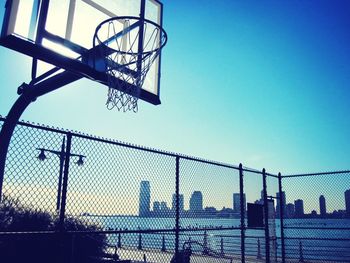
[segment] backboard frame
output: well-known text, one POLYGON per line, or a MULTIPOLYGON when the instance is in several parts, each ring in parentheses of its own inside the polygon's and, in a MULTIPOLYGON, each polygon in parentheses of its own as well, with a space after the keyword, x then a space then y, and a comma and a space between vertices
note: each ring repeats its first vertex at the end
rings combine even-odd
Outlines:
MULTIPOLYGON (((104 72, 100 72, 91 67, 88 62, 93 57, 99 55, 97 49, 87 49, 59 36, 47 31, 45 27, 50 0, 34 0, 34 5, 37 5, 37 17, 31 19, 31 23, 37 24, 36 35, 34 42, 15 33, 14 32, 15 17, 13 13, 18 7, 19 0, 7 0, 3 24, 1 32, 0 44, 8 48, 24 54, 33 57, 33 63, 32 78, 36 77, 36 61, 40 60, 66 70, 103 84, 108 86, 108 77, 104 72), (61 45, 68 47, 81 57, 76 58, 71 58, 60 54, 40 44, 44 38, 61 45)), ((141 99, 154 105, 160 104, 160 98, 161 52, 159 55, 157 69, 157 95, 145 89, 141 89, 140 98, 141 99)), ((163 20, 163 4, 157 0, 151 0, 159 5, 161 9, 160 13, 159 22, 162 27, 163 20)), ((140 0, 140 17, 145 17, 145 6, 146 0, 140 0)), ((94 2, 90 0, 83 1, 94 2)))

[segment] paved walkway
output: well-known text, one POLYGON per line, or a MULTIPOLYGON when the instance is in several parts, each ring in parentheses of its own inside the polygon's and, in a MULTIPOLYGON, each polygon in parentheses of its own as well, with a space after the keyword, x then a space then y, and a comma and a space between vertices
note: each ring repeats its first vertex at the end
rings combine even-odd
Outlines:
MULTIPOLYGON (((143 262, 152 263, 170 263, 173 256, 173 252, 164 252, 157 250, 158 251, 152 250, 139 250, 131 249, 121 248, 117 250, 120 257, 120 259, 132 259, 134 263, 145 263, 143 262)), ((235 256, 229 257, 228 254, 226 258, 219 258, 201 255, 199 254, 192 254, 190 261, 192 263, 236 263, 241 262, 240 256, 235 256)), ((246 257, 246 262, 254 262, 261 263, 265 260, 257 260, 256 258, 252 258, 246 257)))

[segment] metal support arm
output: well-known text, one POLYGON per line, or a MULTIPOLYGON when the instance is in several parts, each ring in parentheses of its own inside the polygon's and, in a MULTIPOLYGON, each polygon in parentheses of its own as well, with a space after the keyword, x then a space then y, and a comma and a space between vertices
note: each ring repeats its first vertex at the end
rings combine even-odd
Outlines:
POLYGON ((2 197, 2 189, 4 177, 6 159, 9 146, 12 135, 18 121, 22 114, 32 101, 39 97, 64 86, 79 79, 83 76, 66 71, 60 73, 33 85, 27 85, 26 89, 23 92, 13 105, 6 118, 3 124, 0 134, 0 202, 2 197))

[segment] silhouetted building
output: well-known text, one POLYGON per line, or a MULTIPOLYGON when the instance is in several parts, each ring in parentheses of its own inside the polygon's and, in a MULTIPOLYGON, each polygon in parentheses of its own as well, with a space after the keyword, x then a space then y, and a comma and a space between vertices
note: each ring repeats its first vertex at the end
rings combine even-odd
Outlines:
POLYGON ((280 218, 280 205, 282 200, 283 208, 283 215, 287 214, 286 213, 286 196, 284 191, 281 192, 281 196, 280 198, 280 194, 278 191, 276 194, 277 199, 276 210, 276 218, 280 218))
POLYGON ((344 194, 345 196, 345 208, 346 216, 349 217, 350 217, 350 189, 349 189, 347 190, 346 190, 344 194))
POLYGON ((233 209, 229 208, 227 208, 223 207, 222 210, 218 211, 218 213, 219 217, 224 218, 228 218, 233 217, 233 209))
MULTIPOLYGON (((240 205, 241 207, 240 193, 234 193, 233 196, 233 209, 234 213, 239 213, 240 215, 241 209, 240 205)), ((243 194, 244 213, 246 213, 246 206, 247 208, 246 201, 246 196, 247 195, 243 194)))
POLYGON ((294 204, 290 203, 289 202, 286 206, 286 211, 285 218, 293 218, 295 214, 295 208, 294 204))
POLYGON ((304 207, 303 200, 299 199, 294 201, 295 209, 295 217, 303 217, 304 215, 304 207))
POLYGON ((216 216, 218 212, 216 208, 214 207, 205 207, 204 212, 205 216, 208 217, 214 217, 216 216))
POLYGON ((259 200, 255 200, 254 204, 257 204, 264 205, 264 200, 260 199, 259 200))
POLYGON ((318 214, 317 216, 317 211, 316 210, 312 210, 311 214, 310 215, 311 218, 317 218, 318 214))
MULTIPOLYGON (((184 211, 184 198, 183 194, 180 194, 179 197, 179 210, 180 212, 184 211)), ((175 211, 176 211, 176 194, 173 194, 172 199, 172 210, 175 211)))
POLYGON ((321 217, 325 217, 327 215, 326 208, 326 201, 324 196, 322 194, 319 198, 320 214, 321 217))
POLYGON ((148 181, 141 181, 140 186, 139 206, 139 216, 141 217, 145 217, 149 216, 150 212, 150 182, 148 181))
POLYGON ((166 202, 164 201, 163 200, 160 204, 160 209, 162 213, 167 212, 169 212, 170 209, 168 207, 166 202))
POLYGON ((203 211, 203 197, 201 192, 199 191, 194 191, 190 199, 189 207, 191 212, 199 212, 203 211))
POLYGON ((332 218, 342 218, 346 217, 346 210, 334 210, 332 214, 332 218))
POLYGON ((160 211, 160 202, 156 201, 153 203, 153 212, 155 213, 159 213, 160 211))

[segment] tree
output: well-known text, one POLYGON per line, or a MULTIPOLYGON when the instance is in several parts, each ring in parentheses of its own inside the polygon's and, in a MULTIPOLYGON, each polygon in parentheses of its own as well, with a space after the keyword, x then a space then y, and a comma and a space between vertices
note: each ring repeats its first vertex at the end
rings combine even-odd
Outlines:
POLYGON ((102 229, 100 226, 86 222, 77 218, 70 217, 65 219, 64 226, 64 231, 58 233, 58 217, 44 211, 24 206, 17 200, 4 196, 0 204, 0 262, 11 262, 15 263, 34 262, 38 263, 57 262, 94 263, 105 254, 106 242, 106 237, 104 234, 92 235, 92 233, 102 229), (85 234, 71 234, 70 231, 83 231, 85 234))

